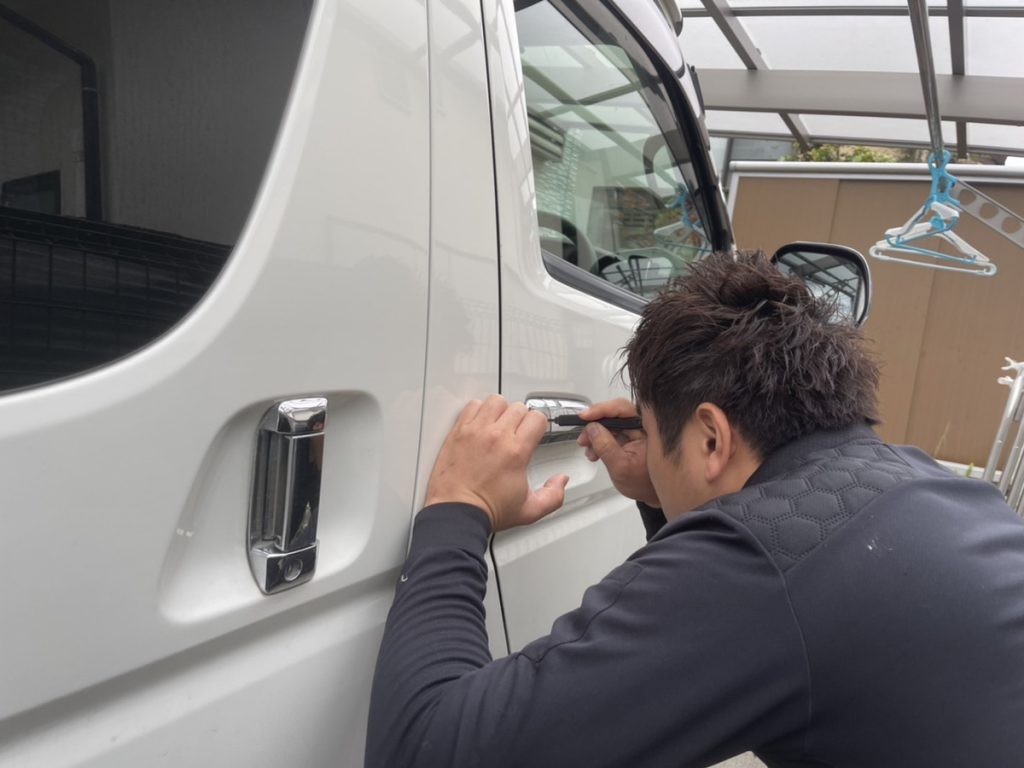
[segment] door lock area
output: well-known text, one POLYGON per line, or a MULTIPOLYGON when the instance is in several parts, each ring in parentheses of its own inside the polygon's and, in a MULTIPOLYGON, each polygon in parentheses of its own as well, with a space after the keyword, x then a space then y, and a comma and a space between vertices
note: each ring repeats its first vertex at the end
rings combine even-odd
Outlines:
POLYGON ((557 417, 576 416, 590 405, 589 399, 579 397, 570 397, 539 394, 531 394, 525 401, 528 408, 542 413, 548 420, 548 431, 541 437, 541 444, 546 444, 559 442, 574 441, 583 430, 583 422, 567 425, 560 425, 554 421, 557 417))
POLYGON ((248 549, 250 566, 257 584, 264 594, 273 594, 309 581, 315 571, 318 544, 317 536, 327 404, 326 398, 303 398, 278 402, 262 417, 258 429, 248 530, 248 549))

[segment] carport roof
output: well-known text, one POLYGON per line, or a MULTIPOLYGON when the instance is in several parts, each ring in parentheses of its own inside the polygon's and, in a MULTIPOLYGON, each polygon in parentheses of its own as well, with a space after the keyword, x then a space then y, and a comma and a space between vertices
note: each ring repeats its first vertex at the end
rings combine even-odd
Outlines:
POLYGON ((775 0, 677 0, 683 19, 681 41, 688 64, 696 66, 707 111, 708 132, 718 136, 796 140, 800 144, 840 143, 924 147, 930 145, 923 84, 921 58, 930 46, 934 69, 934 84, 945 147, 961 158, 971 152, 1024 156, 1024 0, 952 0, 928 3, 928 36, 915 35, 907 0, 819 0, 813 3, 775 0))

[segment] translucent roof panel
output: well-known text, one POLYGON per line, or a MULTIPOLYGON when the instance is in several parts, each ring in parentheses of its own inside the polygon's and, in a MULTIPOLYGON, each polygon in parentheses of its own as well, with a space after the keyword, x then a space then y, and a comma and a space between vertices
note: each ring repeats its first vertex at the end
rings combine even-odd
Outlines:
POLYGON ((716 68, 741 69, 746 68, 739 56, 730 45, 712 18, 686 18, 680 38, 684 58, 688 64, 694 64, 701 68, 716 68))
MULTIPOLYGON (((847 107, 836 88, 851 88, 850 114, 800 115, 795 129, 814 143, 836 140, 848 143, 916 144, 925 148, 930 142, 926 121, 863 115, 904 115, 921 107, 915 97, 911 111, 908 74, 918 73, 917 54, 907 0, 714 0, 677 0, 685 18, 680 39, 687 62, 702 70, 743 68, 742 61, 707 8, 723 5, 736 13, 730 24, 739 24, 759 54, 768 70, 809 72, 821 94, 809 91, 802 100, 788 99, 792 107, 832 113, 847 107), (828 78, 830 72, 871 73, 874 79, 859 84, 848 75, 831 85, 828 78), (891 79, 892 91, 885 87, 891 79)), ((1024 0, 964 0, 963 41, 951 40, 951 17, 945 0, 928 2, 931 52, 940 92, 955 100, 949 111, 968 123, 968 151, 1024 152, 1024 60, 1020 48, 1024 39, 1024 0), (956 92, 947 89, 955 65, 954 52, 963 55, 964 80, 955 82, 956 92), (986 119, 1019 123, 1015 126, 981 123, 986 119), (1006 78, 1004 86, 987 78, 1006 78)), ((742 110, 734 113, 714 112, 708 118, 709 130, 720 135, 788 135, 781 120, 750 113, 734 77, 707 77, 709 87, 733 88, 719 103, 742 110)), ((945 123, 943 141, 952 148, 956 142, 955 125, 945 123)), ((770 107, 764 100, 765 91, 754 109, 770 107)), ((769 88, 786 80, 765 78, 769 88)), ((715 94, 706 91, 708 103, 715 104, 715 94)), ((788 100, 781 91, 778 102, 788 100)))
MULTIPOLYGON (((967 17, 965 21, 965 39, 966 74, 1007 77, 1024 77, 1024 54, 1019 50, 1024 38, 1024 18, 967 17)), ((1018 0, 1015 7, 1024 5, 1018 0)))
MULTIPOLYGON (((775 16, 771 17, 742 17, 742 24, 761 52, 769 67, 775 69, 893 72, 917 72, 917 62, 912 28, 908 17, 842 16, 775 16)), ((936 73, 951 74, 950 47, 946 19, 932 17, 929 22, 936 73)))
POLYGON ((968 136, 968 141, 971 145, 996 149, 1002 149, 1011 154, 1024 155, 1024 127, 974 123, 969 123, 967 128, 968 136))
MULTIPOLYGON (((884 7, 889 6, 893 7, 906 8, 906 2, 899 0, 810 0, 806 3, 799 0, 777 0, 773 2, 764 0, 730 0, 729 5, 734 8, 781 7, 788 6, 843 7, 884 7)), ((945 7, 946 2, 937 2, 933 1, 929 3, 929 7, 945 7)), ((702 7, 701 3, 696 4, 702 7)))
MULTIPOLYGON (((783 8, 787 6, 840 7, 891 7, 906 8, 906 3, 902 0, 809 0, 805 2, 800 0, 730 0, 729 6, 733 8, 744 9, 764 7, 783 8)), ((704 4, 699 0, 678 0, 677 5, 681 10, 704 10, 704 4)), ((996 2, 987 2, 987 0, 968 0, 968 4, 985 5, 1013 5, 1021 0, 996 0, 996 2)), ((930 8, 940 7, 945 8, 946 2, 933 0, 929 4, 930 8)))
MULTIPOLYGON (((800 115, 802 121, 813 136, 828 138, 850 136, 860 137, 862 143, 869 144, 873 141, 881 144, 911 142, 926 146, 929 142, 929 130, 926 120, 838 115, 800 115)), ((955 122, 942 122, 943 142, 952 146, 956 141, 955 122)))
POLYGON ((790 136, 789 131, 785 124, 777 114, 769 113, 709 110, 706 114, 706 121, 709 132, 721 134, 777 135, 790 136))

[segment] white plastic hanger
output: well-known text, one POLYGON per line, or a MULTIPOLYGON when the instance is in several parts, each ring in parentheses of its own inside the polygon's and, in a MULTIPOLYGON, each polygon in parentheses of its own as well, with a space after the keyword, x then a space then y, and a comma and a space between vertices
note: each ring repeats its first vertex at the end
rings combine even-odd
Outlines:
MULTIPOLYGON (((994 217, 999 223, 982 220, 1005 236, 999 225, 1017 220, 1020 224, 1020 237, 1024 238, 1024 221, 965 183, 948 173, 946 168, 950 155, 944 151, 938 162, 934 154, 930 157, 928 165, 932 178, 931 192, 921 209, 902 226, 886 230, 884 238, 869 248, 870 255, 879 259, 936 269, 988 276, 994 275, 998 269, 991 260, 953 231, 964 209, 956 195, 960 194, 973 202, 979 201, 975 207, 980 210, 986 202, 991 202, 1002 215, 994 217), (943 253, 920 242, 926 238, 934 238, 951 245, 951 253, 943 253)), ((1017 244, 1024 246, 1024 239, 1017 244)))
POLYGON ((943 149, 941 120, 928 22, 927 0, 908 0, 912 28, 914 33, 932 149, 928 164, 932 179, 931 192, 921 209, 902 226, 887 230, 883 238, 868 249, 874 258, 943 270, 987 276, 995 275, 997 268, 995 264, 953 231, 962 213, 972 215, 1020 247, 1024 248, 1024 220, 982 193, 948 173, 946 169, 951 154, 943 149), (921 241, 927 238, 935 238, 951 246, 952 253, 945 253, 925 246, 921 241))

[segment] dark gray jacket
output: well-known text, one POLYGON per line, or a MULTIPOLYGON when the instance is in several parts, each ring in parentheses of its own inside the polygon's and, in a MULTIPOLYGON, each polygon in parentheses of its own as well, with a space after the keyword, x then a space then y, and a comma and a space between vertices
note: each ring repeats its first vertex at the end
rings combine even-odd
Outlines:
POLYGON ((505 658, 491 661, 484 624, 485 552, 490 531, 484 512, 466 505, 437 505, 421 512, 382 643, 371 704, 366 763, 367 768, 488 766, 659 768, 708 765, 751 749, 771 766, 830 766, 874 768, 1005 768, 1024 765, 1024 525, 987 483, 954 477, 916 449, 889 447, 866 426, 805 437, 770 455, 741 492, 727 495, 660 528, 649 543, 585 594, 580 608, 556 620, 550 635, 505 658))

